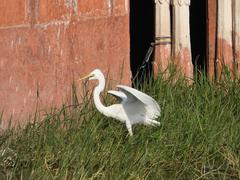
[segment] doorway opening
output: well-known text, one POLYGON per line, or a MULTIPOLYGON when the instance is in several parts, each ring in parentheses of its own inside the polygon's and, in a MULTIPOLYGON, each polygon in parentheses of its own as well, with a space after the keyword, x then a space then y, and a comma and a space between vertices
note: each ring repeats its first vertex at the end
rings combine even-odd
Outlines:
POLYGON ((199 1, 195 0, 191 1, 190 10, 190 31, 191 41, 192 59, 195 70, 197 70, 205 73, 207 69, 207 22, 207 0, 203 0, 199 1))
MULTIPOLYGON (((141 66, 143 62, 149 47, 150 47, 151 42, 153 42, 155 35, 154 25, 155 19, 155 12, 154 1, 148 0, 131 0, 130 3, 130 62, 133 80, 140 81, 142 81, 139 76, 142 73, 138 74, 138 73, 141 66)), ((148 63, 147 68, 148 73, 152 72, 151 71, 151 63, 148 63)), ((153 52, 150 58, 150 62, 151 62, 153 57, 153 52)), ((134 81, 133 84, 135 83, 134 81)))

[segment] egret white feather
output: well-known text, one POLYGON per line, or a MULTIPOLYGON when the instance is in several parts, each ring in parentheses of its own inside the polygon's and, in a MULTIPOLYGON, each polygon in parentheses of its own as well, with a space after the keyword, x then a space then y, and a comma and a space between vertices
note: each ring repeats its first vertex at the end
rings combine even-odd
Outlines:
POLYGON ((89 74, 89 75, 79 80, 87 78, 91 80, 95 79, 99 81, 99 85, 94 88, 93 95, 94 102, 98 110, 107 117, 111 117, 119 120, 125 123, 129 133, 132 137, 133 134, 132 129, 132 125, 140 123, 146 125, 158 126, 161 124, 154 119, 159 118, 161 111, 160 107, 158 104, 153 98, 148 95, 133 88, 127 86, 121 85, 116 86, 120 91, 111 90, 107 92, 113 95, 119 99, 121 103, 112 105, 107 107, 102 104, 100 98, 100 93, 104 90, 105 86, 105 79, 103 73, 98 69, 96 69, 89 74))
POLYGON ((109 90, 108 93, 114 96, 121 102, 125 100, 127 100, 127 96, 122 92, 113 90, 109 90))

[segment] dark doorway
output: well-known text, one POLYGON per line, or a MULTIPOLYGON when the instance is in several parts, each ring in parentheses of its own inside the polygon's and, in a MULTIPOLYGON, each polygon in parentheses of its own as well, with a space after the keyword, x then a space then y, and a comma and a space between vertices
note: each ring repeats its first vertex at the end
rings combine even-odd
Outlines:
MULTIPOLYGON (((155 19, 154 6, 154 1, 150 0, 131 0, 130 3, 130 52, 131 50, 130 57, 130 61, 131 69, 133 77, 137 77, 136 76, 140 67, 144 60, 144 58, 147 52, 151 42, 153 41, 154 37, 154 23, 155 19)), ((151 63, 149 63, 147 68, 148 70, 152 67, 149 67, 151 63)), ((152 58, 153 56, 149 57, 152 58)))
POLYGON ((192 2, 191 0, 190 13, 190 28, 191 40, 192 58, 195 69, 196 68, 202 72, 205 71, 206 73, 207 47, 207 0, 193 0, 192 2))

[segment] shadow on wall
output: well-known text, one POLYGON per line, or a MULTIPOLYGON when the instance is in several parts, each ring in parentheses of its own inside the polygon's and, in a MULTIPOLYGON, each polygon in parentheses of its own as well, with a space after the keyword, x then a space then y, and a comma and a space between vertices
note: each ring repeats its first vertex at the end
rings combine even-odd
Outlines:
MULTIPOLYGON (((130 3, 130 38, 130 49, 131 51, 130 56, 131 62, 130 62, 132 74, 134 78, 136 76, 137 72, 141 65, 147 52, 151 42, 154 40, 154 20, 155 18, 154 1, 150 0, 131 0, 130 3)), ((151 72, 151 66, 149 64, 149 71, 146 73, 151 72)), ((151 55, 150 60, 152 60, 153 56, 152 57, 151 55)))

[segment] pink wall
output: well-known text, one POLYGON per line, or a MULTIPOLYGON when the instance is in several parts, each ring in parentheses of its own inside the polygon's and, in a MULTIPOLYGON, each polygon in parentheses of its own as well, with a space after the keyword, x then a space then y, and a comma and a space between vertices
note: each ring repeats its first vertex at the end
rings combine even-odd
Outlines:
MULTIPOLYGON (((57 1, 49 0, 1 0, 0 7, 0 111, 3 111, 3 121, 0 128, 6 128, 10 117, 12 116, 15 123, 24 120, 35 111, 38 101, 40 110, 47 110, 51 107, 55 106, 59 106, 63 103, 71 103, 71 83, 80 76, 84 75, 95 68, 99 68, 103 70, 106 75, 109 70, 110 78, 114 81, 129 84, 130 80, 129 39, 129 9, 128 4, 123 0, 107 1, 109 0, 90 0, 86 1, 78 0, 61 0, 57 1)), ((79 92, 81 88, 79 84, 78 88, 79 92)))

